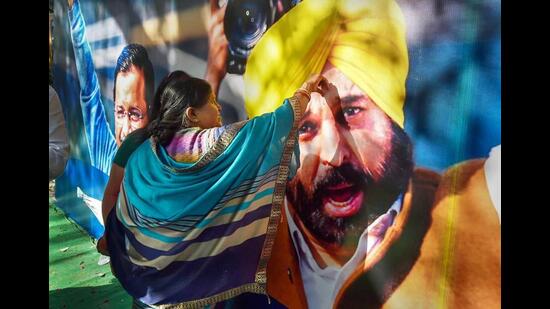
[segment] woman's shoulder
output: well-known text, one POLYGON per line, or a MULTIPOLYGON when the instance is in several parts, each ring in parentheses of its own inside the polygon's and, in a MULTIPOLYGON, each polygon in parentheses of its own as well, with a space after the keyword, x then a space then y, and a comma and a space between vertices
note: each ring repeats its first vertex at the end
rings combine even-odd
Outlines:
POLYGON ((125 167, 126 163, 133 152, 142 144, 146 141, 149 136, 148 132, 145 128, 141 128, 134 131, 127 136, 118 149, 113 162, 122 167, 125 167))

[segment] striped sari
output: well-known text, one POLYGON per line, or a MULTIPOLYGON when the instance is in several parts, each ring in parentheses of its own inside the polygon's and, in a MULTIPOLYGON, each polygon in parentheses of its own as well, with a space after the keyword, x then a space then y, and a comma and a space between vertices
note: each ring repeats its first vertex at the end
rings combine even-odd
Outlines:
POLYGON ((289 98, 274 112, 220 128, 206 130, 190 129, 176 136, 167 148, 157 145, 152 138, 146 141, 134 151, 127 163, 121 192, 116 210, 108 217, 106 225, 109 232, 108 244, 113 272, 129 294, 141 302, 165 308, 200 308, 229 299, 245 292, 266 294, 266 269, 280 217, 285 188, 289 173, 289 166, 295 147, 297 125, 300 117, 295 98, 289 98))

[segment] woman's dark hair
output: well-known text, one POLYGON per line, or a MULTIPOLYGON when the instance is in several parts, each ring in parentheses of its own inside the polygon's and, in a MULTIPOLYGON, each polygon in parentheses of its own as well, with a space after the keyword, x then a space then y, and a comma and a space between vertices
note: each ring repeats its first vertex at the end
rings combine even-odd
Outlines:
POLYGON ((146 140, 151 136, 150 123, 154 121, 158 116, 160 108, 160 95, 168 83, 173 80, 180 80, 185 81, 191 77, 185 71, 178 70, 172 72, 165 76, 158 86, 154 96, 151 106, 152 108, 148 110, 150 116, 149 121, 149 125, 145 127, 137 129, 133 131, 129 134, 127 138, 134 135, 140 136, 144 135, 146 140))
POLYGON ((170 81, 177 80, 185 81, 192 77, 185 72, 180 70, 177 70, 172 72, 165 76, 158 86, 155 92, 153 101, 151 107, 152 107, 149 114, 150 116, 150 121, 156 119, 159 115, 161 104, 161 96, 165 88, 170 81))
POLYGON ((212 92, 210 84, 204 80, 191 77, 186 80, 176 79, 172 79, 167 81, 163 89, 158 90, 155 99, 159 99, 160 107, 158 116, 149 123, 148 129, 150 134, 163 146, 167 146, 175 134, 179 131, 186 128, 184 120, 185 111, 189 107, 199 108, 207 104, 208 99, 212 92))

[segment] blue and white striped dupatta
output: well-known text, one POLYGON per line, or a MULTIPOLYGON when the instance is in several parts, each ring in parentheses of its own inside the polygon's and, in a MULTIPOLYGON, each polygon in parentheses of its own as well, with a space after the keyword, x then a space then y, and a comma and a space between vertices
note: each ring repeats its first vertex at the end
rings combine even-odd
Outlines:
POLYGON ((116 215, 111 214, 107 220, 108 244, 113 272, 130 295, 147 304, 153 305, 170 304, 174 307, 201 307, 228 299, 245 292, 266 294, 266 270, 279 220, 290 163, 295 143, 299 109, 291 107, 297 102, 291 98, 275 111, 246 121, 227 126, 212 147, 194 163, 178 163, 160 146, 150 139, 137 148, 128 161, 116 215))

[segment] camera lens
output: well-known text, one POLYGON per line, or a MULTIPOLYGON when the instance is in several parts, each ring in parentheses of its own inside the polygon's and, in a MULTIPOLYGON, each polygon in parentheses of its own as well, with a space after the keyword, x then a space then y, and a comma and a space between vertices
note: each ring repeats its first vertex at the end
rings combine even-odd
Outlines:
POLYGON ((272 23, 273 16, 273 11, 269 1, 245 0, 239 0, 231 1, 227 3, 226 15, 224 19, 224 27, 229 44, 234 54, 244 57, 248 56, 250 51, 261 37, 266 30, 268 25, 272 23))
POLYGON ((291 2, 288 0, 227 0, 227 6, 224 19, 224 29, 228 42, 228 53, 227 72, 234 74, 243 74, 245 69, 247 59, 252 49, 271 25, 294 5, 291 3, 298 3, 300 0, 295 0, 291 2))
POLYGON ((242 8, 242 12, 238 15, 240 16, 238 23, 240 24, 241 28, 245 34, 253 36, 256 31, 260 30, 261 26, 256 23, 256 19, 262 16, 256 16, 257 13, 252 10, 254 9, 246 8, 242 8))

